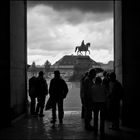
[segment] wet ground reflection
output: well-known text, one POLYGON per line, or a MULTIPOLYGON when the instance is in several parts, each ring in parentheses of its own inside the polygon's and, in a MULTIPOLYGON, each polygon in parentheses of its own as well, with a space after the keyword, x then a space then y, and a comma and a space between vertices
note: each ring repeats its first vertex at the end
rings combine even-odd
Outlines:
POLYGON ((50 123, 51 117, 51 111, 45 111, 45 115, 43 118, 30 116, 30 115, 23 119, 17 123, 13 124, 11 127, 4 129, 0 131, 0 139, 74 139, 72 140, 81 139, 104 140, 130 140, 134 139, 135 140, 139 140, 140 138, 140 131, 133 130, 126 128, 121 127, 121 131, 114 131, 110 129, 109 128, 109 122, 106 122, 106 125, 105 130, 106 134, 105 137, 101 137, 99 133, 96 137, 93 131, 86 131, 84 128, 84 119, 83 121, 80 117, 80 111, 65 111, 65 115, 63 123, 65 124, 61 125, 57 121, 55 127, 52 127, 52 124, 50 123))

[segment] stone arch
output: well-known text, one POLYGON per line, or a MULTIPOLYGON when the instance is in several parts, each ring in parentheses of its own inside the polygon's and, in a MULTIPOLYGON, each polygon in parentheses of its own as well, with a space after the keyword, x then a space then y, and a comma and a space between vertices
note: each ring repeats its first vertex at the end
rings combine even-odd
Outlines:
MULTIPOLYGON (((9 53, 4 49, 0 63, 2 67, 1 70, 1 79, 7 79, 2 81, 0 90, 5 92, 2 97, 3 102, 0 102, 0 106, 2 114, 0 120, 0 124, 1 128, 9 125, 27 112, 27 91, 26 74, 27 54, 26 23, 26 1, 10 1, 10 46, 8 49, 10 53, 9 53), (4 121, 6 124, 2 125, 4 121), (6 56, 10 56, 10 59, 6 56)), ((137 77, 134 79, 133 75, 139 73, 137 66, 139 62, 137 50, 137 44, 139 40, 135 35, 135 31, 139 28, 139 25, 134 23, 133 20, 136 20, 138 16, 136 13, 136 8, 135 4, 127 2, 118 1, 114 1, 114 19, 115 17, 114 24, 114 58, 115 62, 114 67, 117 77, 122 83, 124 86, 124 90, 125 94, 123 106, 122 117, 122 124, 126 126, 135 127, 140 125, 140 114, 133 108, 139 107, 140 103, 139 100, 140 96, 137 91, 139 86, 138 84, 139 80, 137 77), (134 7, 135 11, 132 10, 134 7), (132 29, 133 26, 133 31, 132 29)), ((5 23, 2 23, 3 27, 5 27, 5 23)))

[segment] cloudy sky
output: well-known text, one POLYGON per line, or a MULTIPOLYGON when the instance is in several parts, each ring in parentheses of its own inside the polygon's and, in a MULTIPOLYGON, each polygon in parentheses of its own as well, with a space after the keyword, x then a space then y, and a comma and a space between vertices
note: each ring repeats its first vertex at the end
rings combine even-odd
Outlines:
POLYGON ((52 65, 53 64, 65 55, 76 55, 75 47, 81 45, 82 39, 86 43, 90 41, 91 45, 89 49, 90 51, 90 57, 97 62, 101 62, 106 63, 109 61, 114 59, 113 48, 113 6, 111 1, 52 1, 28 1, 27 6, 27 44, 28 48, 27 50, 28 56, 27 61, 28 59, 28 64, 32 64, 33 60, 38 65, 44 64, 46 60, 50 61, 52 65))

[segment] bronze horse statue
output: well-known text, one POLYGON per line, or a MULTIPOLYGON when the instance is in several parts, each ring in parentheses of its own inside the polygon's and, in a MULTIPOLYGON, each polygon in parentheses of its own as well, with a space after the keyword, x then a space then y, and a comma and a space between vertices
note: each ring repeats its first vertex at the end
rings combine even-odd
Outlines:
POLYGON ((77 50, 77 56, 80 51, 80 55, 81 53, 83 55, 81 52, 84 51, 85 51, 85 56, 87 51, 88 51, 90 55, 90 50, 89 52, 88 47, 90 47, 90 43, 86 43, 86 45, 80 46, 76 46, 75 49, 75 53, 77 50))

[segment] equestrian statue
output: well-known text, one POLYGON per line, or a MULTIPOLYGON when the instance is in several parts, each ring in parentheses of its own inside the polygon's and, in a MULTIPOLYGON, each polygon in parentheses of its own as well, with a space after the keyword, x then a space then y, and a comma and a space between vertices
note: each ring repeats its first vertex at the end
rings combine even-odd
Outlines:
POLYGON ((76 46, 75 49, 75 53, 77 50, 77 56, 80 52, 80 54, 83 55, 81 52, 84 51, 85 52, 85 56, 87 52, 88 51, 90 55, 90 50, 89 52, 88 47, 90 47, 90 43, 88 43, 84 44, 84 39, 81 44, 81 46, 76 46))

